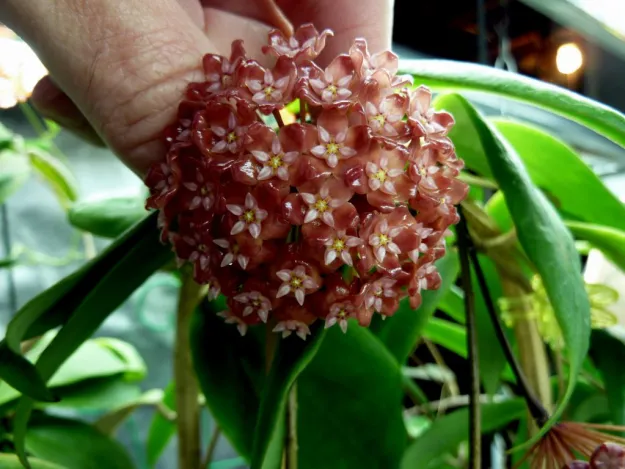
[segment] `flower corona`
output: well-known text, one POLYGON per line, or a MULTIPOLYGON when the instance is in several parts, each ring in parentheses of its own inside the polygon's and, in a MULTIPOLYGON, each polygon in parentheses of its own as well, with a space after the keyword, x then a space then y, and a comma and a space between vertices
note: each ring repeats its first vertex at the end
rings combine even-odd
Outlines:
POLYGON ((210 54, 202 58, 206 81, 189 84, 174 123, 165 128, 166 159, 151 168, 145 180, 150 190, 146 208, 159 210, 163 241, 171 241, 179 262, 193 264, 195 281, 210 285, 211 298, 221 293, 227 298, 228 309, 218 314, 244 334, 250 326, 267 323, 284 337, 293 334, 305 339, 313 322, 321 320, 346 330, 350 318, 367 327, 373 315, 392 316, 406 297, 414 310, 421 304, 421 291, 440 287, 441 278, 433 263, 444 255, 447 229, 459 220, 455 206, 465 197, 468 187, 457 178, 462 165, 447 134, 454 123, 451 114, 431 108, 431 91, 424 86, 414 87, 411 77, 398 75, 398 56, 388 51, 370 55, 365 40, 357 39, 347 53, 337 56, 324 69, 314 62, 333 33, 327 29, 320 33, 308 23, 288 38, 274 29, 263 51, 274 64, 268 68, 246 55, 242 41, 234 41, 230 58, 210 54), (290 103, 300 104, 292 123, 284 125, 281 113, 290 103))

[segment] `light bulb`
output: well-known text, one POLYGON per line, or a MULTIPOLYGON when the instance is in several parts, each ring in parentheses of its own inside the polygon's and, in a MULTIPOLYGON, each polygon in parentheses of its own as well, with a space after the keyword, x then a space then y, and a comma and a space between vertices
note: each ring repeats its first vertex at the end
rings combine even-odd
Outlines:
POLYGON ((559 47, 556 54, 556 65, 559 72, 566 75, 573 74, 581 68, 583 64, 583 55, 578 45, 574 43, 566 43, 559 47))

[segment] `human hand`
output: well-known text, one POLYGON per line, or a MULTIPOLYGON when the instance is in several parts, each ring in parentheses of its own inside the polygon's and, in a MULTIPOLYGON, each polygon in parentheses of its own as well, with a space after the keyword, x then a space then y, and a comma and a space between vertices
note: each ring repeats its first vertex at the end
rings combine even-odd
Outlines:
POLYGON ((35 88, 32 101, 44 116, 91 140, 103 140, 138 176, 144 176, 151 164, 163 158, 165 151, 160 135, 164 127, 175 117, 177 105, 188 82, 202 80, 201 59, 206 52, 229 55, 232 39, 243 38, 249 56, 261 59, 260 48, 266 41, 268 31, 273 28, 288 29, 289 21, 296 26, 309 22, 320 29, 331 28, 335 33, 318 62, 328 62, 333 57, 348 50, 355 37, 365 37, 372 52, 390 48, 393 0, 277 0, 277 6, 270 0, 159 0, 153 3, 142 0, 53 0, 34 2, 19 0, 5 0, 0 9, 0 20, 19 34, 35 51, 50 72, 35 88))

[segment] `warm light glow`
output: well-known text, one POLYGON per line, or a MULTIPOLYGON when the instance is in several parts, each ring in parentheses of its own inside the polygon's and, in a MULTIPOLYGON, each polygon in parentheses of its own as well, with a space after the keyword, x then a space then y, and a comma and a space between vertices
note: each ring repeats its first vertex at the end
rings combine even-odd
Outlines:
POLYGON ((26 101, 30 96, 35 85, 48 72, 31 49, 7 28, 0 25, 0 68, 0 109, 14 107, 17 103, 26 101))
POLYGON ((573 43, 568 43, 560 46, 557 51, 556 58, 556 65, 559 72, 566 75, 573 74, 581 68, 583 64, 583 56, 581 51, 577 44, 573 43))

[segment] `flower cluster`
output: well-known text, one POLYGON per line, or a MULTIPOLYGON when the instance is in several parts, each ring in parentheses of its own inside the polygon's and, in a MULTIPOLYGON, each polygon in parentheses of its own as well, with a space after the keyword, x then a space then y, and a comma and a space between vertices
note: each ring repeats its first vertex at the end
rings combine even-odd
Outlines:
POLYGON ((609 442, 608 443, 604 443, 596 447, 590 456, 589 461, 575 460, 568 463, 565 467, 565 469, 625 469, 625 451, 621 445, 609 442))
POLYGON ((431 91, 425 87, 413 87, 411 77, 397 75, 398 57, 389 51, 371 55, 364 40, 357 39, 347 53, 338 56, 324 69, 314 62, 332 33, 328 31, 319 32, 310 24, 301 26, 290 39, 275 30, 262 52, 274 58, 269 69, 247 56, 241 41, 234 41, 230 58, 207 54, 203 60, 205 81, 189 84, 184 101, 179 105, 177 121, 165 129, 167 159, 151 168, 145 180, 151 191, 146 207, 159 210, 163 240, 171 240, 179 261, 193 263, 196 282, 210 285, 210 295, 225 294, 229 309, 219 314, 245 334, 248 326, 269 322, 283 337, 294 333, 304 339, 310 333, 309 326, 318 318, 345 331, 350 318, 367 327, 374 313, 393 316, 401 299, 408 297, 412 308, 419 307, 422 290, 439 288, 441 279, 433 263, 445 253, 445 239, 449 226, 459 221, 455 207, 465 196, 468 188, 456 178, 462 166, 447 135, 454 121, 450 114, 431 109, 431 91), (294 101, 300 102, 296 121, 284 126, 280 111, 294 101))

